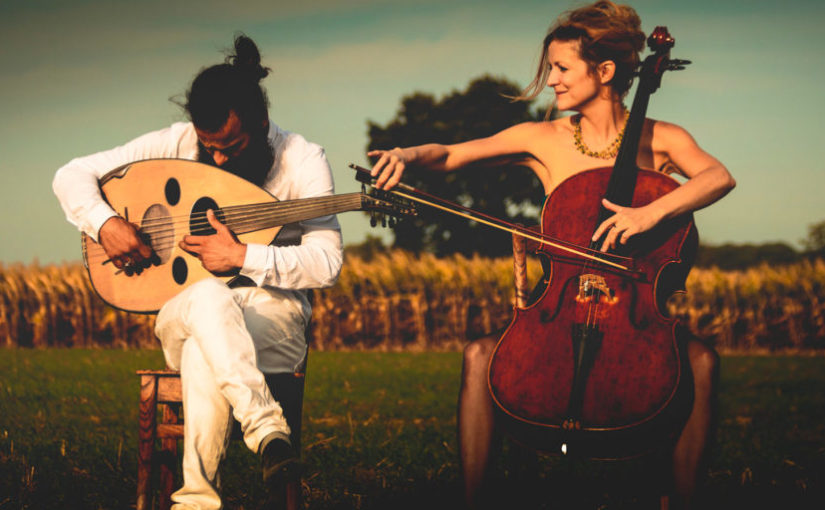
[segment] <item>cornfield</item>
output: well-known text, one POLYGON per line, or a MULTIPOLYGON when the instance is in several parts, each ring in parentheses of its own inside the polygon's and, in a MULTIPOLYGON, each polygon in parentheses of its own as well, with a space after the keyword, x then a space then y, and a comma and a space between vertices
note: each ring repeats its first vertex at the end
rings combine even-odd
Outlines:
MULTIPOLYGON (((313 317, 310 333, 314 350, 373 350, 396 351, 457 350, 470 339, 499 330, 511 320, 513 303, 512 262, 509 258, 493 259, 456 256, 440 258, 425 254, 417 256, 401 251, 390 251, 369 260, 348 256, 336 287, 313 292, 313 317)), ((687 281, 687 294, 680 294, 671 299, 671 310, 698 336, 724 351, 825 350, 825 260, 813 260, 780 267, 764 265, 741 271, 723 271, 716 269, 693 269, 687 281)), ((63 346, 94 347, 158 347, 152 333, 153 317, 119 311, 105 305, 95 294, 80 263, 42 266, 36 264, 0 266, 0 340, 4 346, 39 347, 63 346)), ((542 268, 532 262, 529 267, 530 281, 538 280, 542 268)))

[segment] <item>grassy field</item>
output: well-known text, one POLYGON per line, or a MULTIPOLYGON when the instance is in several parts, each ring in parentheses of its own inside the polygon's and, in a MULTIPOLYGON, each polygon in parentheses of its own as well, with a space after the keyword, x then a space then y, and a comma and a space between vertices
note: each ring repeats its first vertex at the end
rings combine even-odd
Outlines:
MULTIPOLYGON (((459 499, 454 410, 460 369, 460 353, 313 352, 309 363, 305 404, 304 452, 306 505, 312 509, 455 508, 459 499)), ((45 350, 0 349, 0 509, 117 509, 133 507, 135 491, 138 381, 133 370, 163 366, 160 351, 59 349, 45 350)), ((825 508, 825 357, 766 357, 724 356, 718 440, 710 467, 704 507, 710 508, 825 508)), ((513 475, 500 486, 541 501, 555 501, 559 508, 625 508, 639 501, 663 470, 652 462, 604 463, 542 457, 535 485, 513 475)), ((254 508, 261 495, 256 458, 234 441, 222 472, 227 508, 254 508)))

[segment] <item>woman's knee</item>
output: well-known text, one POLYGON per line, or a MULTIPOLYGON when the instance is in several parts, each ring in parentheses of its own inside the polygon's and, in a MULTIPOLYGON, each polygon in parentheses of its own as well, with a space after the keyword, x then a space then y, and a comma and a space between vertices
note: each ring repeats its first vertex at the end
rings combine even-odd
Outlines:
POLYGON ((465 346, 463 356, 463 364, 465 374, 469 372, 486 371, 491 356, 495 346, 495 340, 491 337, 485 337, 469 343, 465 346))

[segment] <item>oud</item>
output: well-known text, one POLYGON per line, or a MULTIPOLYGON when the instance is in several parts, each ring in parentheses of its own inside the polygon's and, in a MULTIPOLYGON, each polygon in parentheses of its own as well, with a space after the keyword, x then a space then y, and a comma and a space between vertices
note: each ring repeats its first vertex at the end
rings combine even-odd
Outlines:
POLYGON ((136 224, 143 239, 154 251, 151 264, 134 273, 116 268, 99 244, 86 234, 82 235, 83 260, 94 289, 105 302, 116 308, 139 313, 154 313, 179 292, 195 282, 211 277, 230 282, 237 276, 215 275, 204 269, 198 258, 180 248, 179 243, 185 235, 210 235, 214 233, 206 218, 206 211, 212 209, 219 220, 235 233, 242 243, 270 244, 278 235, 284 225, 332 214, 357 210, 368 210, 395 216, 415 214, 415 208, 379 190, 375 190, 294 200, 280 201, 265 190, 235 175, 215 167, 189 160, 173 159, 152 159, 127 164, 108 173, 100 181, 101 191, 106 201, 126 220, 136 224))

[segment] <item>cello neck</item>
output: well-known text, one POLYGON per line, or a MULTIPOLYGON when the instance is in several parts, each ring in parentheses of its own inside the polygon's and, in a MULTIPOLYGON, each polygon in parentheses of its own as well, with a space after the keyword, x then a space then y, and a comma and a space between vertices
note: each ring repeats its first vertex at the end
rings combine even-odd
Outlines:
MULTIPOLYGON (((657 27, 648 39, 648 45, 654 53, 645 58, 639 73, 639 81, 627 122, 624 136, 622 140, 604 198, 620 206, 627 207, 631 205, 635 189, 636 179, 639 170, 636 162, 641 135, 651 94, 657 90, 661 82, 661 76, 665 70, 680 69, 689 62, 672 60, 669 56, 670 48, 674 45, 674 41, 665 27, 657 27)), ((611 216, 612 212, 602 208, 599 223, 611 216)))

